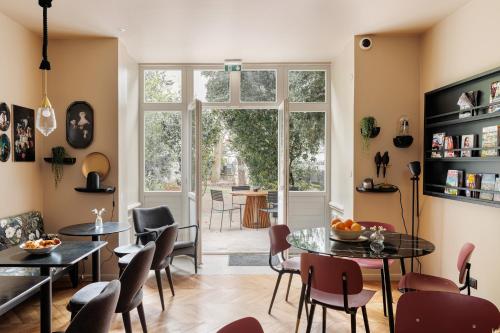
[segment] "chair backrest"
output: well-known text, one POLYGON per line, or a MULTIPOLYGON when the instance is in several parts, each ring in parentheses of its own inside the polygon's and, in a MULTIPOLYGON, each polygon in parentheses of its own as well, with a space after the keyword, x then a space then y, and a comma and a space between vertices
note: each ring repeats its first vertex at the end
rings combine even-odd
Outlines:
POLYGON ((65 332, 70 333, 92 332, 95 333, 108 333, 110 328, 111 322, 119 299, 121 282, 117 280, 113 280, 104 288, 102 292, 87 303, 76 315, 68 327, 65 332))
POLYGON ((445 292, 427 291, 420 291, 406 293, 401 296, 398 302, 396 316, 396 333, 418 333, 425 332, 429 333, 454 332, 459 332, 464 333, 471 332, 491 332, 499 327, 500 323, 500 315, 496 306, 492 303, 486 300, 472 296, 445 292))
POLYGON ((468 263, 473 252, 475 248, 475 246, 471 243, 465 243, 460 250, 457 262, 457 268, 459 271, 459 282, 463 284, 465 282, 467 263, 468 263))
MULTIPOLYGON (((158 228, 175 223, 173 216, 170 210, 167 206, 160 206, 152 208, 137 208, 133 209, 133 217, 135 232, 140 233, 145 232, 145 228, 152 228, 150 229, 158 228)), ((141 236, 139 238, 142 244, 146 244, 147 242, 155 240, 154 235, 147 235, 141 236)))
POLYGON ((357 223, 366 228, 367 229, 368 229, 375 226, 381 226, 385 228, 387 230, 385 231, 394 232, 396 231, 394 225, 387 223, 382 222, 366 221, 357 221, 357 223))
POLYGON ((248 185, 239 185, 237 186, 232 186, 232 191, 241 191, 250 190, 250 186, 248 185))
POLYGON ((165 261, 165 259, 171 255, 173 251, 175 242, 177 236, 178 228, 178 224, 172 224, 174 225, 167 226, 158 237, 155 242, 156 243, 156 247, 151 267, 151 269, 161 269, 160 265, 165 261))
POLYGON ((240 319, 229 324, 218 330, 217 333, 264 333, 263 329, 259 322, 255 318, 251 317, 247 317, 240 319))
POLYGON ((213 190, 212 188, 211 193, 211 197, 213 201, 218 201, 223 202, 223 192, 220 190, 213 190))
POLYGON ((287 242, 286 237, 290 234, 290 230, 287 225, 274 225, 269 228, 270 248, 270 252, 272 256, 284 251, 292 246, 287 242))
POLYGON ((116 310, 119 313, 129 310, 130 303, 143 286, 148 276, 151 266, 156 246, 154 242, 149 242, 134 256, 124 270, 120 277, 121 287, 121 291, 120 296, 116 310))
POLYGON ((307 284, 310 267, 312 270, 312 276, 311 287, 318 290, 328 293, 343 294, 343 273, 347 278, 347 295, 357 294, 363 290, 363 283, 361 270, 358 264, 354 261, 309 253, 303 253, 301 256, 301 277, 303 284, 307 284))
POLYGON ((277 204, 278 202, 278 192, 276 191, 269 191, 267 195, 267 202, 273 204, 277 204))

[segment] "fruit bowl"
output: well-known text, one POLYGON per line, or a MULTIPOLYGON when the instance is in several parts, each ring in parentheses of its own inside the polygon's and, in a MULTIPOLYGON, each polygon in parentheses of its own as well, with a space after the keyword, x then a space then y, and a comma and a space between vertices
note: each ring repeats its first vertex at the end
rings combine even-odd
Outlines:
POLYGON ((22 249, 30 254, 39 255, 47 254, 51 252, 60 246, 61 242, 58 238, 54 240, 50 240, 50 241, 45 240, 32 241, 28 241, 18 246, 22 249), (51 242, 46 244, 42 242, 51 242))
POLYGON ((357 231, 349 230, 342 230, 334 228, 331 229, 332 234, 337 238, 343 240, 357 240, 361 235, 365 229, 364 227, 361 227, 361 230, 357 231))

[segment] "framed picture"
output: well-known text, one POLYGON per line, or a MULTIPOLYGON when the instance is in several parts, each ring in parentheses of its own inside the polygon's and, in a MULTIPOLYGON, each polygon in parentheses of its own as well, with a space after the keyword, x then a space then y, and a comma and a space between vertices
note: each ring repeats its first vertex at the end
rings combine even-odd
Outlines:
POLYGON ((5 134, 2 134, 0 137, 0 160, 1 162, 5 162, 9 159, 10 155, 11 146, 9 137, 5 134))
POLYGON ((10 111, 8 105, 5 103, 0 103, 0 131, 6 131, 9 129, 10 123, 10 111))
MULTIPOLYGON (((495 103, 500 103, 500 81, 495 81, 497 82, 492 82, 490 88, 490 104, 495 103)), ((490 113, 500 111, 500 104, 490 105, 488 112, 490 113)))
POLYGON ((90 104, 84 101, 75 101, 68 107, 66 117, 66 137, 68 144, 74 148, 78 148, 81 149, 86 148, 93 142, 94 120, 94 113, 90 104))
POLYGON ((13 123, 12 127, 13 131, 13 139, 14 143, 13 156, 15 162, 31 162, 35 161, 35 132, 34 111, 35 110, 15 105, 12 106, 13 116, 13 123))

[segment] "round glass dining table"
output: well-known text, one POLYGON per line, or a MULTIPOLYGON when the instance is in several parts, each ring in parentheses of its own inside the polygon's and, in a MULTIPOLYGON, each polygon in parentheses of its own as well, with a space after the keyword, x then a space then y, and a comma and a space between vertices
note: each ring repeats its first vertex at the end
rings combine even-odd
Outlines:
POLYGON ((368 230, 363 231, 362 236, 366 236, 368 240, 363 242, 350 242, 334 240, 331 236, 329 228, 313 228, 298 230, 291 233, 287 238, 288 243, 294 247, 309 252, 339 257, 352 258, 377 259, 383 260, 385 286, 387 286, 383 292, 386 293, 388 316, 390 332, 394 333, 394 319, 392 303, 392 292, 390 280, 389 265, 389 259, 400 259, 402 263, 402 274, 405 274, 404 263, 403 259, 424 256, 432 253, 435 249, 435 245, 424 239, 405 234, 394 232, 381 232, 384 236, 384 249, 380 252, 376 252, 371 249, 369 239, 372 231, 368 230))

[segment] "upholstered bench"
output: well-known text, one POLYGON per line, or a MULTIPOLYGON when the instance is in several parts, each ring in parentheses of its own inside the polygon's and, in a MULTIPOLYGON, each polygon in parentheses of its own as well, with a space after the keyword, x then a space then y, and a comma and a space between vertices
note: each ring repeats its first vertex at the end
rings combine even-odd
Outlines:
MULTIPOLYGON (((40 238, 44 233, 44 228, 43 219, 41 213, 37 211, 32 211, 4 218, 0 218, 0 256, 2 250, 6 249, 13 246, 18 246, 28 240, 35 240, 40 238)), ((0 267, 0 275, 6 276, 35 276, 40 275, 39 268, 15 267, 0 267)), ((69 273, 73 287, 76 287, 78 282, 78 269, 76 264, 75 266, 68 269, 54 269, 52 273, 53 279, 57 279, 67 272, 69 273)))

